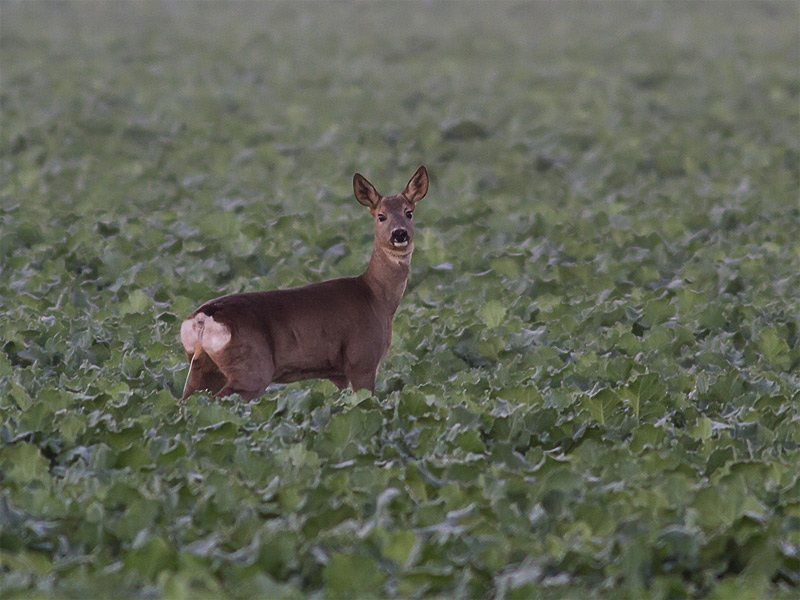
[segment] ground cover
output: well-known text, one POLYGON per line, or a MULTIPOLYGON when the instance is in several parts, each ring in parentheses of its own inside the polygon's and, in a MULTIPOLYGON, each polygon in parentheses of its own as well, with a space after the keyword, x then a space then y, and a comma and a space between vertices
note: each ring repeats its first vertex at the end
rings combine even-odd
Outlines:
POLYGON ((3 597, 265 597, 732 598, 796 597, 800 580, 800 275, 798 5, 792 2, 732 3, 172 3, 2 2, 0 28, 0 270, 0 589, 3 597), (344 393, 321 381, 278 387, 251 404, 196 395, 182 409, 175 405, 188 367, 178 341, 179 323, 198 303, 221 293, 282 287, 357 273, 365 266, 372 238, 368 216, 351 195, 350 177, 360 170, 386 194, 398 191, 421 162, 431 170, 431 190, 417 211, 417 251, 376 396, 344 393))

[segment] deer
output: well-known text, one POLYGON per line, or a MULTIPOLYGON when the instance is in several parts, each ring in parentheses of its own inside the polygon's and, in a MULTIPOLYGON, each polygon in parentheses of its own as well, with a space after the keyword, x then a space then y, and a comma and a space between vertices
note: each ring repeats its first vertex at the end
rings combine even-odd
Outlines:
POLYGON ((407 284, 414 245, 414 213, 417 203, 427 195, 429 179, 427 169, 421 165, 400 194, 384 196, 360 173, 354 174, 353 187, 356 200, 368 209, 374 222, 374 245, 367 269, 359 276, 334 279, 294 288, 226 295, 206 302, 181 323, 180 339, 189 361, 189 369, 180 405, 197 391, 207 391, 216 399, 238 394, 245 402, 257 398, 273 383, 288 383, 311 379, 328 379, 339 389, 367 390, 374 395, 378 370, 390 346, 393 320, 407 284))

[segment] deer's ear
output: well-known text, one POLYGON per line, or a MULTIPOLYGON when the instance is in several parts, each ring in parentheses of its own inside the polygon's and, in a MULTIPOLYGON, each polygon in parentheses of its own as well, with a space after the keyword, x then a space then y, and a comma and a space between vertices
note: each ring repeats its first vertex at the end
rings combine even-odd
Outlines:
POLYGON ((413 204, 415 204, 421 200, 427 194, 429 180, 427 171, 424 166, 420 166, 419 168, 410 180, 403 192, 403 195, 413 204))
POLYGON ((381 198, 375 187, 362 175, 359 173, 355 173, 353 180, 353 184, 355 196, 359 203, 372 210, 376 207, 381 198))

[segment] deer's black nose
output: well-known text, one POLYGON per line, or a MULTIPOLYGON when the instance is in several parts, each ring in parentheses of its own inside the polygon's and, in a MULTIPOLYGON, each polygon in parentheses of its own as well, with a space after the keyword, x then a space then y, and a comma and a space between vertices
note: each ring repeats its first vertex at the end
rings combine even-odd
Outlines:
POLYGON ((408 231, 402 228, 399 228, 392 231, 391 236, 391 241, 394 243, 399 243, 408 242, 409 238, 408 231))

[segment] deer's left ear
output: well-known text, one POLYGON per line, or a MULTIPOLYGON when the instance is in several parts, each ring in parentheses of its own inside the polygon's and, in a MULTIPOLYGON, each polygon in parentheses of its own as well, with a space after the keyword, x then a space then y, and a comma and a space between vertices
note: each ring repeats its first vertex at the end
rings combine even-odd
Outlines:
POLYGON ((429 180, 427 171, 424 166, 420 166, 403 191, 403 196, 413 204, 415 204, 425 196, 428 190, 428 184, 429 180))

